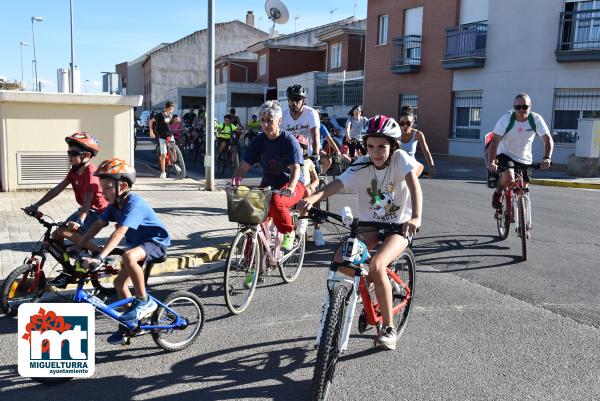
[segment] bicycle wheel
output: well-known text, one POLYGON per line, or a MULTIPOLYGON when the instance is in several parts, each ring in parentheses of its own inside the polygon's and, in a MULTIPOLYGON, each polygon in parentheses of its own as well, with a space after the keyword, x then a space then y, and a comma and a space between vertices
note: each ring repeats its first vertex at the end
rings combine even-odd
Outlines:
POLYGON ((152 330, 152 337, 156 344, 163 349, 170 352, 181 350, 190 346, 198 337, 203 328, 205 317, 204 309, 201 300, 194 294, 188 291, 178 291, 167 296, 163 303, 168 309, 160 305, 153 314, 151 319, 152 325, 158 325, 162 326, 174 324, 180 319, 184 319, 186 323, 183 327, 167 329, 156 329, 152 330))
POLYGON ((103 268, 98 272, 91 275, 91 282, 94 288, 100 293, 107 296, 113 295, 117 293, 114 287, 114 281, 122 266, 122 256, 124 253, 124 249, 116 248, 111 251, 104 264, 110 266, 110 270, 106 272, 106 267, 103 268))
POLYGON ((217 157, 217 173, 221 175, 225 174, 227 159, 225 155, 223 153, 219 153, 217 157))
POLYGON ((339 355, 338 345, 341 338, 342 327, 344 320, 345 304, 348 291, 347 287, 340 285, 334 289, 331 295, 329 306, 325 320, 318 350, 312 384, 312 400, 324 400, 328 397, 330 383, 332 383, 336 365, 339 355))
POLYGON ((402 254, 391 264, 390 268, 403 282, 399 284, 388 276, 392 287, 392 304, 395 311, 394 316, 394 325, 397 331, 397 337, 399 338, 406 326, 407 321, 409 317, 413 300, 415 295, 414 293, 416 281, 416 265, 414 255, 410 248, 406 248, 402 254))
POLYGON ((241 314, 248 306, 256 289, 261 261, 260 253, 260 243, 254 232, 250 229, 246 229, 239 232, 233 240, 227 257, 224 278, 224 291, 225 301, 228 308, 233 314, 241 314))
POLYGON ((527 214, 526 207, 526 200, 525 196, 520 196, 518 202, 519 223, 518 232, 521 240, 522 256, 522 260, 525 261, 528 259, 527 244, 527 231, 526 227, 527 223, 526 218, 527 214))
POLYGON ((182 153, 178 146, 174 145, 169 149, 171 161, 171 166, 170 166, 174 176, 179 179, 182 179, 186 177, 186 170, 184 158, 182 153))
POLYGON ((511 204, 510 206, 511 199, 506 192, 503 192, 502 199, 503 208, 500 214, 496 214, 497 229, 501 240, 505 240, 508 237, 510 225, 510 210, 511 204))
POLYGON ((34 303, 39 301, 45 291, 46 285, 46 280, 44 272, 40 271, 38 279, 36 281, 36 266, 29 264, 24 264, 14 269, 6 278, 0 290, 1 297, 0 304, 3 312, 8 316, 14 316, 17 314, 18 306, 24 303, 34 303))
POLYGON ((232 173, 239 165, 239 154, 240 156, 239 148, 237 147, 231 147, 231 159, 232 173))
MULTIPOLYGON (((303 264, 306 240, 306 232, 301 236, 296 234, 293 247, 287 259, 278 266, 282 278, 286 283, 290 283, 297 279, 302 268, 303 264)), ((293 210, 292 213, 292 218, 294 226, 297 226, 298 219, 299 215, 298 211, 293 210)))

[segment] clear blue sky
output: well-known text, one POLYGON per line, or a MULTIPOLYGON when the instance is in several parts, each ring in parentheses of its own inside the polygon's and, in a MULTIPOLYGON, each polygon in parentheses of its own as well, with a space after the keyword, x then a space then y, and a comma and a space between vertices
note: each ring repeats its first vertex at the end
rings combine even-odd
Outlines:
MULTIPOLYGON (((207 7, 205 1, 191 0, 73 0, 75 63, 80 68, 82 91, 97 92, 101 91, 101 71, 114 71, 115 64, 136 58, 159 43, 175 41, 197 30, 207 28, 207 7)), ((70 31, 69 0, 9 0, 0 2, 0 77, 10 80, 21 80, 20 41, 29 42, 29 47, 23 47, 23 63, 24 79, 29 91, 32 84, 32 62, 33 56, 31 16, 42 16, 44 21, 35 23, 35 40, 38 65, 38 79, 43 82, 43 90, 56 91, 56 72, 59 67, 68 67, 70 60, 70 31)), ((293 33, 296 23, 298 31, 348 17, 353 15, 356 2, 356 17, 366 18, 367 0, 330 0, 326 2, 315 0, 283 0, 290 12, 290 22, 276 27, 280 33, 293 33)), ((266 17, 263 0, 216 0, 216 23, 238 19, 244 21, 247 10, 253 10, 257 28, 267 31, 271 25, 266 17)))

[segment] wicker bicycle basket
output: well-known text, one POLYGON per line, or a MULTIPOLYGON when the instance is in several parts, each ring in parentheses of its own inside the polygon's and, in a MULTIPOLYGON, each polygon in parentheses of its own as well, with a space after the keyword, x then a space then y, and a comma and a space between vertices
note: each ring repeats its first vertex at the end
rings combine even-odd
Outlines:
POLYGON ((272 191, 268 188, 258 188, 256 187, 250 188, 243 186, 233 186, 227 185, 225 189, 227 197, 227 208, 229 221, 249 225, 256 225, 265 221, 268 215, 270 202, 272 191))

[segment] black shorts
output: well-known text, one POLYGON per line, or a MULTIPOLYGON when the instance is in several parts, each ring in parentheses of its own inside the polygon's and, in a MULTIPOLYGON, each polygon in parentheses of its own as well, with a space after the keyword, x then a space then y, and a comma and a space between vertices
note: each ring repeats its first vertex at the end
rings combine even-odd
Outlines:
POLYGON ((532 176, 532 169, 530 164, 526 164, 520 163, 514 160, 508 156, 504 154, 497 154, 497 165, 500 167, 505 169, 510 168, 515 168, 519 170, 523 171, 523 178, 525 182, 529 183, 532 176))
POLYGON ((150 241, 149 242, 145 242, 139 245, 145 251, 146 255, 145 263, 151 263, 155 261, 164 259, 167 254, 167 249, 163 246, 154 242, 150 241))
POLYGON ((222 142, 225 142, 228 146, 231 142, 231 138, 228 139, 224 138, 217 137, 217 146, 220 147, 222 142))

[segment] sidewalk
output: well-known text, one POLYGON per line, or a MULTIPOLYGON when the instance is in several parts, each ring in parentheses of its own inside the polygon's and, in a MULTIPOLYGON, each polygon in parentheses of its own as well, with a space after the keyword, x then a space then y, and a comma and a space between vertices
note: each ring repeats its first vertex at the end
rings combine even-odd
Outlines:
MULTIPOLYGON (((236 231, 236 225, 228 221, 226 210, 226 196, 223 191, 205 192, 199 190, 199 182, 192 179, 177 180, 139 177, 134 188, 136 192, 145 198, 158 214, 167 227, 171 236, 171 244, 168 261, 153 268, 153 274, 166 271, 171 271, 195 266, 224 257, 226 247, 236 231)), ((44 229, 32 218, 25 215, 20 209, 38 200, 45 192, 23 192, 0 193, 0 220, 5 223, 0 228, 0 279, 2 279, 24 260, 41 237, 44 229)), ((40 208, 40 211, 58 220, 70 215, 77 208, 72 190, 66 190, 56 198, 40 208)), ((107 238, 114 228, 113 224, 99 234, 99 238, 107 238)), ((50 269, 54 260, 50 257, 45 265, 50 269)))
MULTIPOLYGON (((586 178, 575 177, 570 175, 565 171, 552 167, 547 170, 535 170, 530 184, 539 185, 576 188, 595 189, 600 189, 600 177, 586 178)), ((454 160, 439 160, 434 157, 435 163, 437 170, 437 177, 442 178, 474 179, 483 180, 487 178, 483 161, 478 162, 474 161, 466 161, 462 162, 454 160)), ((424 164, 424 159, 417 154, 417 159, 424 164)))

